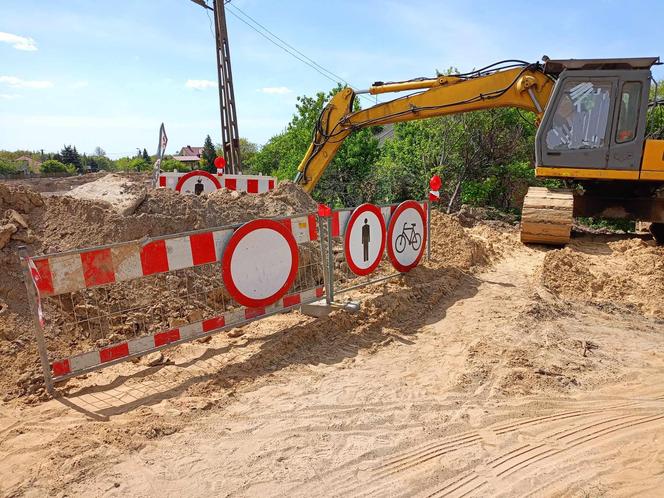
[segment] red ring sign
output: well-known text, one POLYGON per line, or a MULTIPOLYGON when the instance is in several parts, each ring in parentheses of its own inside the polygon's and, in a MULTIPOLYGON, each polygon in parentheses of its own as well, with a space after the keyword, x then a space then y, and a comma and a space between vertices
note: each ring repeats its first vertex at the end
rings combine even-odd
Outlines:
POLYGON ((233 233, 224 251, 222 259, 222 275, 224 283, 229 293, 239 304, 250 307, 259 307, 273 304, 286 294, 296 278, 299 258, 297 244, 291 232, 282 224, 273 220, 258 219, 244 224, 233 233))
POLYGON ((176 185, 175 190, 178 192, 185 192, 194 193, 198 195, 204 192, 207 193, 218 190, 222 188, 221 184, 215 176, 206 171, 200 170, 194 170, 180 177, 176 185))
POLYGON ((362 204, 354 210, 350 217, 345 231, 344 246, 344 251, 347 263, 352 272, 361 276, 367 275, 374 271, 380 263, 385 247, 385 223, 380 209, 372 204, 362 204))
POLYGON ((417 266, 424 252, 426 241, 426 216, 422 207, 419 203, 413 200, 408 200, 399 204, 391 216, 387 237, 387 247, 388 255, 394 267, 401 272, 407 272, 417 266))

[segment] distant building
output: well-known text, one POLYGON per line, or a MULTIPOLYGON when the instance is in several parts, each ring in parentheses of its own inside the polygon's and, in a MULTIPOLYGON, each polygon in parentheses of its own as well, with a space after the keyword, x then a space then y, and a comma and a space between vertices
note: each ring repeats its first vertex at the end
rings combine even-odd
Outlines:
POLYGON ((178 155, 173 156, 173 160, 174 159, 186 165, 192 169, 198 169, 200 160, 202 156, 203 147, 194 147, 187 145, 188 146, 182 147, 178 155))
POLYGON ((28 156, 21 156, 14 161, 17 167, 17 170, 25 174, 35 173, 39 173, 40 171, 41 162, 32 158, 28 156))

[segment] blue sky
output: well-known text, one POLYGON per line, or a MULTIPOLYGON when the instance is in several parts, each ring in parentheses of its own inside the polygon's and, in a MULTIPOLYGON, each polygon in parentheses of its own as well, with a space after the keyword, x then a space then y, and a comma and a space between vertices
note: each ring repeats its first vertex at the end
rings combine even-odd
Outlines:
MULTIPOLYGON (((0 0, 0 149, 59 150, 63 144, 75 144, 80 152, 90 152, 99 145, 112 157, 131 154, 139 147, 155 153, 159 123, 166 122, 170 154, 184 145, 200 145, 208 132, 216 143, 220 140, 218 98, 215 86, 200 82, 217 81, 212 27, 204 9, 188 0, 0 0)), ((664 43, 656 24, 664 16, 664 1, 579 1, 529 2, 506 0, 496 2, 423 0, 407 1, 374 0, 302 1, 235 0, 231 2, 321 65, 363 89, 376 80, 399 80, 432 75, 451 66, 467 71, 507 57, 535 61, 545 54, 553 58, 664 56, 664 43)), ((293 112, 296 96, 329 89, 335 84, 270 43, 230 14, 228 20, 240 135, 260 144, 285 127, 293 112)), ((655 69, 656 78, 664 78, 663 65, 655 69)))

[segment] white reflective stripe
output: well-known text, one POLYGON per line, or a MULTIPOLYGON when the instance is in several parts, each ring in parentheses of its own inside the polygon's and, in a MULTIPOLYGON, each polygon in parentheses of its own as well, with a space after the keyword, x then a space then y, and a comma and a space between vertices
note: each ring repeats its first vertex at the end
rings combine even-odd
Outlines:
POLYGON ((351 214, 350 210, 339 211, 339 236, 342 237, 345 235, 346 227, 351 214))
POLYGON ((391 213, 392 211, 390 206, 385 206, 380 208, 386 227, 389 225, 389 221, 391 217, 391 213))
POLYGON ((100 356, 98 351, 92 351, 87 353, 86 353, 69 358, 69 363, 71 372, 75 372, 101 364, 100 356))
POLYGON ((130 245, 124 245, 111 248, 111 252, 115 274, 115 281, 121 281, 141 277, 142 275, 142 268, 140 256, 140 247, 136 244, 132 244, 130 245))
POLYGON ((245 313, 245 308, 240 308, 225 312, 224 315, 225 325, 237 323, 246 320, 245 313))
POLYGON ((216 257, 216 261, 221 261, 224 250, 234 231, 233 229, 222 230, 213 232, 213 237, 215 249, 216 257))
POLYGON ((236 190, 240 192, 247 192, 248 187, 247 186, 247 179, 245 178, 236 178, 236 190))
POLYGON ((52 277, 53 286, 54 290, 54 294, 58 294, 75 291, 85 288, 85 284, 81 259, 79 253, 50 257, 49 261, 52 277))
POLYGON ((203 333, 203 327, 202 322, 197 322, 185 325, 179 327, 180 339, 186 339, 193 338, 199 336, 203 333))
POLYGON ((315 300, 318 299, 316 295, 316 288, 312 289, 310 289, 300 293, 300 297, 301 303, 311 300, 315 300))
POLYGON ((154 337, 153 335, 148 336, 132 339, 127 342, 128 346, 128 350, 130 355, 139 353, 155 348, 154 337))
POLYGON ((308 217, 299 217, 297 218, 291 218, 291 224, 292 232, 295 239, 298 244, 310 241, 309 228, 308 217))
POLYGON ((258 182, 258 193, 264 193, 268 191, 269 189, 269 180, 261 179, 258 182))
POLYGON ((283 300, 282 299, 278 301, 269 306, 265 307, 265 312, 266 314, 274 312, 280 310, 284 308, 283 304, 283 300))
POLYGON ((169 267, 170 271, 189 267, 193 266, 192 252, 189 237, 177 237, 179 238, 166 239, 165 242, 169 267))

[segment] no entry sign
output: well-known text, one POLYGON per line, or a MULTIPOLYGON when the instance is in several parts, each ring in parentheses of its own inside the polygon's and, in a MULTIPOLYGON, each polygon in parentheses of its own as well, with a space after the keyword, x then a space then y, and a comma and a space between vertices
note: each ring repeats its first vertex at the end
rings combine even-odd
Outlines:
POLYGON ((396 269, 401 272, 407 272, 418 264, 423 254, 426 243, 426 216, 422 207, 418 202, 411 200, 403 202, 397 206, 390 219, 390 224, 387 235, 387 246, 389 258, 396 269))
POLYGON ((385 223, 381 211, 377 206, 370 204, 363 204, 356 208, 350 216, 345 232, 344 249, 347 263, 352 272, 360 276, 369 274, 374 271, 380 263, 385 247, 385 223))
POLYGON ((221 184, 217 178, 208 172, 201 170, 194 170, 184 175, 179 179, 175 189, 176 191, 184 193, 192 193, 199 195, 202 193, 210 193, 222 188, 221 184))
POLYGON ((273 304, 286 294, 296 277, 298 268, 298 251, 297 244, 291 232, 282 224, 276 221, 259 219, 246 223, 234 232, 227 245, 222 260, 222 272, 224 284, 232 297, 241 305, 252 307, 260 307, 273 304))

